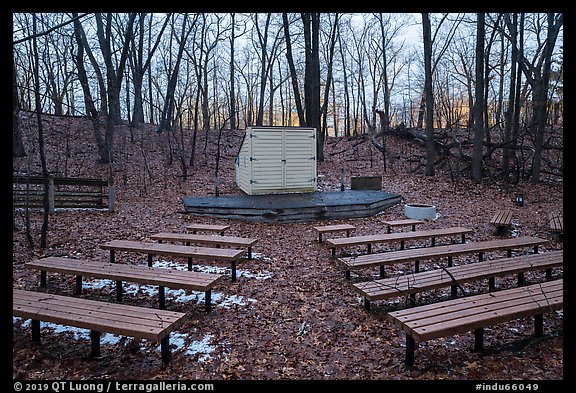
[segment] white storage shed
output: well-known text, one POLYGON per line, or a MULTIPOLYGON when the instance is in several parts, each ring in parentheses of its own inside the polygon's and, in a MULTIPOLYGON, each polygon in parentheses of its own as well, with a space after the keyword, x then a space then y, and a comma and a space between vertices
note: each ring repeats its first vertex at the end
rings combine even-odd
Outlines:
POLYGON ((317 190, 316 139, 316 129, 300 127, 248 127, 236 160, 236 179, 238 187, 247 194, 252 195, 290 193, 313 192, 317 190))

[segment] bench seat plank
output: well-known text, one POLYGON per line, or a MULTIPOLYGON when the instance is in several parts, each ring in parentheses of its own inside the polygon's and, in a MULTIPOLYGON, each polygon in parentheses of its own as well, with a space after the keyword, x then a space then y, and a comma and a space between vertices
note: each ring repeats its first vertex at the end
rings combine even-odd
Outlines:
POLYGON ((383 223, 387 225, 387 233, 391 232, 392 228, 397 227, 407 226, 411 226, 413 232, 414 230, 415 232, 415 227, 416 225, 424 223, 425 222, 421 220, 411 219, 401 219, 397 220, 393 220, 385 221, 383 223))
POLYGON ((551 213, 549 217, 549 225, 551 230, 554 231, 559 232, 563 232, 563 214, 559 213, 551 213))
POLYGON ((484 329, 485 327, 533 316, 536 336, 541 336, 543 332, 543 314, 562 309, 563 305, 563 279, 551 281, 499 291, 476 295, 387 313, 385 319, 401 329, 406 335, 406 354, 405 363, 410 366, 414 364, 414 357, 415 343, 463 333, 473 330, 475 337, 474 350, 482 350, 484 329))
POLYGON ((188 258, 188 270, 192 270, 192 258, 197 258, 231 262, 232 277, 232 281, 236 281, 236 263, 240 258, 244 251, 239 249, 199 247, 164 243, 157 243, 126 240, 113 240, 100 245, 101 248, 110 251, 110 262, 115 264, 115 251, 122 251, 148 254, 148 266, 151 267, 153 255, 160 255, 185 258, 188 258))
POLYGON ((185 313, 134 306, 123 305, 92 300, 17 289, 13 289, 13 315, 29 319, 33 319, 109 333, 130 336, 137 338, 159 341, 184 322, 185 313))
MULTIPOLYGON (((115 280, 119 286, 122 281, 133 282, 146 285, 157 285, 161 287, 177 288, 206 292, 206 311, 210 311, 210 291, 215 284, 222 280, 224 276, 219 274, 186 271, 170 269, 155 268, 137 265, 131 265, 58 257, 48 257, 25 263, 26 267, 44 272, 51 272, 96 278, 115 280)), ((45 282, 41 278, 41 286, 45 286, 45 282)), ((81 293, 81 288, 77 288, 77 293, 81 293)), ((162 297, 160 307, 164 307, 162 297)), ((121 295, 116 297, 121 302, 121 295)))
POLYGON ((563 279, 552 281, 455 299, 388 313, 385 318, 413 337, 415 341, 420 342, 442 337, 468 332, 482 326, 488 326, 537 314, 561 309, 563 305, 563 279))
POLYGON ((171 242, 183 242, 187 245, 191 244, 210 245, 240 247, 247 247, 248 251, 248 258, 251 259, 251 253, 253 245, 259 240, 255 238, 247 238, 232 236, 218 236, 184 233, 160 232, 150 236, 150 239, 160 242, 168 241, 171 242))
POLYGON ((397 242, 401 242, 401 249, 403 249, 405 241, 422 239, 425 238, 431 238, 433 247, 435 244, 435 238, 442 237, 456 236, 461 235, 465 242, 465 235, 475 232, 471 229, 462 227, 451 227, 449 228, 445 228, 405 232, 378 234, 357 236, 342 238, 326 239, 327 243, 332 246, 332 254, 335 255, 335 249, 339 248, 380 243, 397 242))
POLYGON ((354 289, 365 298, 365 302, 389 299, 395 297, 415 294, 425 291, 452 286, 456 283, 462 284, 483 279, 540 270, 546 270, 563 266, 563 250, 535 254, 531 254, 493 260, 445 268, 448 272, 441 269, 435 269, 417 273, 407 274, 396 277, 356 283, 352 284, 354 289))
MULTIPOLYGON (((546 244, 548 240, 536 237, 528 236, 521 237, 481 241, 432 247, 416 248, 350 257, 341 257, 337 259, 346 269, 346 277, 349 278, 350 270, 362 269, 364 268, 388 265, 406 262, 418 262, 424 259, 432 259, 446 257, 452 258, 454 256, 475 253, 482 255, 487 252, 503 250, 507 250, 510 257, 512 248, 533 247, 536 254, 539 245, 546 244)), ((449 267, 452 263, 449 259, 449 267)))
POLYGON ((92 354, 99 355, 99 334, 103 332, 155 341, 161 341, 162 359, 166 364, 170 359, 169 334, 185 322, 186 314, 178 312, 117 304, 18 289, 13 289, 13 315, 32 320, 33 332, 33 338, 39 342, 39 331, 35 332, 35 325, 39 329, 39 321, 43 321, 91 330, 92 348, 92 354))
POLYGON ((323 239, 323 234, 329 233, 342 232, 346 231, 347 236, 350 236, 351 231, 353 231, 357 228, 355 226, 348 224, 334 224, 336 225, 314 226, 313 229, 318 232, 319 243, 322 243, 323 239))
POLYGON ((491 224, 499 226, 507 226, 511 224, 512 214, 513 216, 512 211, 508 210, 500 210, 495 213, 490 221, 491 224))

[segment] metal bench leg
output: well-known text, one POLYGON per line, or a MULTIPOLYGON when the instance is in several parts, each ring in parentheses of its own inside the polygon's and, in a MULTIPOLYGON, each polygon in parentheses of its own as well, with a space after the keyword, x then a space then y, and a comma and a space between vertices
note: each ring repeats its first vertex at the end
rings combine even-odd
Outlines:
POLYGON ((536 337, 542 337, 543 335, 543 314, 538 314, 534 316, 534 333, 536 337))
POLYGON ((484 254, 485 253, 481 252, 479 254, 479 262, 482 262, 483 260, 484 254))
POLYGON ((122 286, 122 282, 121 280, 117 280, 116 283, 116 298, 117 302, 122 302, 123 290, 122 286))
POLYGON ((551 280, 552 278, 552 268, 548 268, 550 269, 546 269, 546 271, 545 276, 546 280, 551 280))
POLYGON ((431 245, 433 248, 436 244, 436 240, 435 237, 432 237, 431 240, 431 245))
POLYGON ((42 288, 46 288, 47 271, 41 271, 40 278, 40 285, 42 288))
POLYGON ((490 277, 488 282, 489 284, 489 291, 493 291, 495 288, 495 279, 494 277, 490 277))
POLYGON ((400 250, 404 250, 405 248, 405 241, 403 240, 401 240, 400 246, 400 250))
POLYGON ((475 339, 474 344, 474 351, 479 352, 483 350, 484 333, 484 329, 485 328, 481 327, 474 330, 475 339))
POLYGON ((370 254, 372 253, 372 246, 373 245, 369 244, 367 246, 367 253, 370 254))
POLYGON ((153 254, 148 254, 147 259, 148 267, 152 267, 153 263, 153 254))
POLYGON ((192 258, 188 258, 187 261, 188 267, 188 271, 192 271, 192 258))
POLYGON ((40 330, 40 322, 41 321, 32 319, 31 321, 32 335, 32 341, 35 343, 39 344, 41 343, 40 330))
POLYGON ((453 260, 452 256, 448 256, 448 267, 452 267, 453 265, 453 260))
POLYGON ((384 278, 385 276, 385 269, 384 265, 380 265, 380 278, 384 278))
POLYGON ((332 247, 331 249, 331 253, 332 257, 335 257, 336 255, 336 247, 332 247))
POLYGON ((534 248, 534 254, 538 254, 539 253, 538 249, 538 245, 535 245, 534 248))
POLYGON ((519 272, 518 275, 518 286, 520 287, 525 285, 524 274, 523 272, 519 272))
POLYGON ((161 309, 165 309, 165 287, 163 286, 159 286, 159 308, 161 309))
POLYGON ((319 243, 322 243, 322 233, 319 233, 318 238, 319 243))
POLYGON ((211 289, 207 289, 209 290, 205 291, 205 310, 206 312, 210 312, 211 310, 211 289))
POLYGON ((464 244, 465 242, 465 234, 462 234, 461 237, 461 243, 464 244))
POLYGON ((78 295, 82 293, 82 276, 80 275, 76 275, 76 289, 75 293, 78 294, 78 295))
POLYGON ((416 295, 417 294, 413 293, 409 295, 409 303, 412 307, 413 306, 416 304, 416 295))
POLYGON ((347 270, 345 270, 345 278, 348 280, 352 279, 351 278, 350 271, 349 269, 347 270))
POLYGON ((364 309, 366 310, 370 310, 370 305, 371 307, 370 300, 366 298, 365 298, 364 299, 364 309))
POLYGON ((451 285, 451 297, 455 298, 456 296, 457 298, 457 291, 458 287, 457 285, 453 285, 452 287, 451 285))
POLYGON ((252 260, 252 247, 248 247, 248 259, 251 260, 252 260))
POLYGON ((420 261, 416 260, 418 261, 415 261, 415 271, 413 272, 418 273, 420 270, 420 261))
POLYGON ((406 334, 406 349, 405 360, 405 364, 409 366, 413 366, 414 365, 414 361, 415 343, 414 339, 408 334, 406 334))
POLYGON ((231 263, 232 277, 232 281, 235 282, 237 278, 236 275, 236 262, 234 259, 231 263))
POLYGON ((94 357, 99 357, 101 356, 100 345, 100 339, 101 333, 97 331, 92 331, 91 329, 90 333, 91 345, 91 356, 94 357))
POLYGON ((110 250, 110 263, 115 263, 115 250, 110 250))
POLYGON ((169 335, 166 336, 166 337, 161 340, 161 346, 162 362, 165 364, 169 363, 172 357, 169 341, 169 335))

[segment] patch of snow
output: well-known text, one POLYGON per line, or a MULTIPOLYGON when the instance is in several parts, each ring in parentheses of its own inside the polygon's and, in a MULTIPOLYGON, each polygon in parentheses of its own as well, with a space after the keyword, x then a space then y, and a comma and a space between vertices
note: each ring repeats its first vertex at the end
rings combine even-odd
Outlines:
MULTIPOLYGON (((181 351, 185 354, 183 355, 192 357, 198 354, 200 355, 198 359, 199 362, 204 362, 210 359, 210 355, 217 349, 217 345, 211 344, 212 334, 207 334, 200 340, 191 340, 191 336, 188 334, 173 332, 170 337, 170 345, 174 347, 176 351, 181 351)), ((156 350, 160 350, 160 345, 158 345, 156 350)))

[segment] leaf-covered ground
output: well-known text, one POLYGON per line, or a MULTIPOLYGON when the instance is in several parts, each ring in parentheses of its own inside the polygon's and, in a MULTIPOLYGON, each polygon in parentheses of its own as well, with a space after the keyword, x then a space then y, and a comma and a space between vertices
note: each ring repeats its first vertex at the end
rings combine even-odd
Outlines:
MULTIPOLYGON (((147 127, 131 131, 119 126, 115 141, 115 162, 110 166, 97 164, 96 148, 88 121, 51 117, 45 120, 48 168, 66 176, 105 177, 112 172, 116 188, 116 211, 80 210, 60 210, 50 216, 46 250, 39 247, 42 213, 32 211, 30 230, 34 245, 27 242, 24 210, 13 210, 13 287, 74 296, 74 277, 48 273, 48 288, 39 288, 39 273, 25 268, 24 263, 35 258, 51 255, 107 261, 108 253, 98 245, 113 239, 149 240, 151 234, 161 231, 183 232, 187 222, 230 224, 229 235, 257 238, 254 260, 240 262, 238 282, 230 282, 228 264, 198 262, 197 269, 218 268, 228 276, 213 291, 213 310, 205 313, 202 293, 172 290, 167 293, 167 308, 187 313, 187 322, 172 335, 173 362, 163 367, 157 343, 109 335, 103 336, 101 358, 90 358, 90 343, 86 331, 43 324, 41 347, 31 342, 29 321, 13 317, 13 377, 20 379, 58 379, 285 380, 564 380, 563 311, 545 315, 544 321, 545 336, 534 339, 532 319, 528 318, 486 328, 484 352, 473 352, 473 333, 437 339, 418 345, 415 367, 404 366, 405 334, 383 319, 387 310, 406 307, 406 298, 375 302, 370 312, 363 308, 361 298, 355 293, 325 246, 318 243, 313 226, 329 222, 314 222, 275 225, 183 215, 182 197, 212 195, 218 131, 198 135, 194 168, 188 167, 187 179, 183 181, 177 142, 147 127)), ((563 183, 556 178, 546 178, 538 186, 524 181, 514 184, 493 180, 471 182, 465 172, 458 176, 456 161, 438 167, 435 177, 423 176, 422 167, 415 171, 424 156, 421 143, 388 136, 387 172, 383 171, 382 155, 361 139, 329 138, 326 144, 326 160, 318 164, 320 190, 338 190, 343 169, 347 188, 352 176, 383 175, 383 189, 402 195, 402 203, 372 217, 332 221, 328 223, 348 223, 357 226, 356 234, 374 234, 385 230, 384 220, 404 218, 403 203, 423 203, 436 205, 438 217, 424 224, 427 229, 462 225, 474 230, 468 241, 528 235, 550 239, 540 252, 564 248, 561 239, 547 228, 548 213, 563 210, 563 183), (513 227, 498 236, 489 222, 495 210, 505 207, 514 210, 513 227), (516 206, 512 201, 517 192, 525 194, 525 207, 516 206)), ((234 159, 244 131, 225 131, 222 135, 219 190, 222 195, 240 193, 234 182, 234 159)), ((131 285, 123 301, 127 304, 157 307, 155 287, 131 285)), ((114 285, 104 280, 86 280, 82 297, 114 302, 114 285)), ((29 157, 12 160, 15 171, 39 171, 38 160, 29 157)), ((447 300, 451 294, 449 289, 427 292, 418 297, 418 303, 447 300)), ((125 253, 117 258, 123 263, 145 264, 145 256, 125 253)), ((156 258, 155 263, 183 269, 185 261, 156 258)), ((464 285, 472 293, 487 292, 487 281, 464 285)), ((413 265, 400 265, 387 268, 389 276, 411 270, 413 265)), ((31 153, 36 130, 25 127, 25 140, 31 153)), ((516 286, 516 277, 496 280, 499 288, 516 286)), ((527 283, 544 280, 543 272, 526 274, 527 283)), ((474 263, 476 256, 454 258, 456 263, 474 263)), ((487 253, 485 259, 505 257, 503 253, 487 253)), ((554 269, 553 278, 563 277, 563 269, 554 269)), ((185 161, 189 160, 190 141, 186 140, 185 161)), ((445 261, 421 263, 424 269, 445 261)), ((361 274, 377 277, 377 271, 367 270, 361 274)), ((423 246, 425 242, 411 242, 409 246, 423 246)), ((346 250, 358 254, 363 248, 346 250)))

